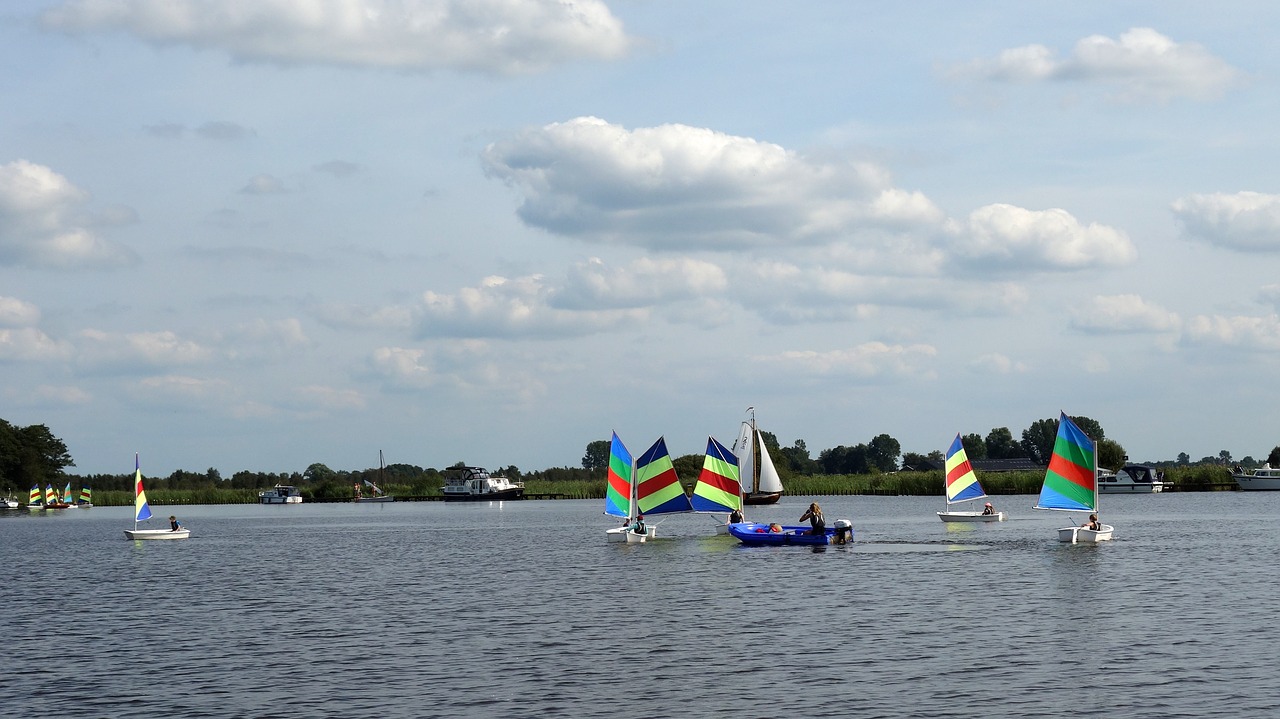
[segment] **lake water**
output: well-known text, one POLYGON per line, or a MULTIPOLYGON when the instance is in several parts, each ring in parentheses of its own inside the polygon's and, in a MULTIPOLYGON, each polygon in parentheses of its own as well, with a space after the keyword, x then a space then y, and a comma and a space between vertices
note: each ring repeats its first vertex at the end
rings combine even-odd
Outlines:
MULTIPOLYGON (((492 504, 409 503, 183 507, 175 511, 193 535, 181 542, 130 542, 131 508, 96 508, 45 514, 0 513, 0 601, 5 625, 0 647, 0 715, 19 717, 345 717, 1064 717, 1255 717, 1280 715, 1279 494, 1222 492, 1103 497, 1103 518, 1116 526, 1116 540, 1097 546, 1059 544, 1054 528, 1084 516, 1032 511, 1034 496, 995 498, 1012 519, 996 525, 946 525, 936 519, 941 497, 820 497, 827 519, 851 518, 857 537, 849 546, 746 548, 714 534, 710 517, 683 514, 659 522, 659 540, 640 545, 606 544, 603 531, 614 524, 595 501, 529 501, 492 504)), ((750 519, 795 522, 811 498, 789 497, 773 508, 751 508, 750 519)))

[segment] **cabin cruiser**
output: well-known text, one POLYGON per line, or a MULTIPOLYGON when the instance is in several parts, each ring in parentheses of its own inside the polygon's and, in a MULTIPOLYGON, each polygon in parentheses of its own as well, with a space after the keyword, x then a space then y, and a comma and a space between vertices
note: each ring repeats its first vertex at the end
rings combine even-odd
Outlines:
POLYGON ((1117 472, 1100 468, 1097 483, 1099 494, 1105 494, 1160 493, 1167 485, 1163 480, 1163 473, 1147 465, 1131 464, 1125 466, 1117 472))
POLYGON ((1265 463, 1259 468, 1248 472, 1237 466, 1232 476, 1241 490, 1249 491, 1268 490, 1280 490, 1280 468, 1272 468, 1269 463, 1265 463))
POLYGON ((303 500, 298 489, 294 486, 282 485, 277 484, 272 489, 259 492, 259 496, 261 504, 286 504, 301 503, 303 500))
POLYGON ((522 499, 524 491, 524 482, 513 482, 505 477, 490 475, 487 470, 481 467, 456 467, 446 471, 446 484, 441 488, 445 501, 494 501, 522 499))

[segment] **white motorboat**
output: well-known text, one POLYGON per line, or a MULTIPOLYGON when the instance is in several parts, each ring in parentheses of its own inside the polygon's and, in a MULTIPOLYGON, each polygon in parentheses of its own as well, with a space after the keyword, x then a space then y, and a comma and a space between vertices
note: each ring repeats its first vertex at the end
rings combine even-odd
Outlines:
POLYGON ((1100 468, 1097 480, 1099 494, 1128 494, 1157 493, 1162 492, 1165 487, 1162 473, 1152 467, 1145 465, 1132 464, 1124 466, 1119 472, 1113 472, 1100 468))
POLYGON ((0 498, 0 509, 18 509, 20 505, 18 500, 12 496, 11 490, 2 498, 0 498))
POLYGON ((1280 490, 1280 468, 1274 468, 1268 462, 1261 467, 1248 472, 1238 468, 1232 475, 1233 479, 1237 482, 1239 489, 1247 491, 1269 491, 1280 490))
POLYGON ((261 504, 287 504, 302 503, 303 500, 298 489, 293 486, 276 484, 272 489, 258 492, 261 504))
POLYGON ((513 482, 506 477, 490 475, 486 469, 481 467, 457 467, 447 470, 446 484, 441 488, 445 501, 497 501, 522 499, 524 491, 524 482, 513 482))

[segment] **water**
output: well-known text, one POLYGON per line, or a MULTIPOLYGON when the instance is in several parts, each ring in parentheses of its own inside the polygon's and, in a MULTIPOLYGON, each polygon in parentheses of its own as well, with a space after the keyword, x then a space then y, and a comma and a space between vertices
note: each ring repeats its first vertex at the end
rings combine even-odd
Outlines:
MULTIPOLYGON (((605 544, 600 502, 528 501, 497 505, 421 503, 182 507, 178 514, 194 535, 181 542, 129 542, 121 531, 132 526, 130 508, 69 509, 54 516, 0 513, 0 600, 6 627, 0 642, 0 715, 19 717, 727 717, 1064 717, 1273 717, 1280 709, 1280 679, 1273 667, 1280 628, 1274 601, 1280 564, 1279 493, 1175 493, 1152 496, 1104 496, 1104 519, 1116 526, 1116 540, 1099 546, 1060 545, 1053 530, 1073 515, 1032 511, 1033 496, 1000 497, 994 503, 1013 517, 998 525, 944 525, 935 518, 941 498, 819 497, 829 521, 850 517, 857 533, 853 546, 748 548, 712 534, 711 519, 694 514, 661 520, 658 541, 639 545, 605 544)), ((754 508, 753 519, 795 521, 811 498, 789 497, 774 508, 754 508)))

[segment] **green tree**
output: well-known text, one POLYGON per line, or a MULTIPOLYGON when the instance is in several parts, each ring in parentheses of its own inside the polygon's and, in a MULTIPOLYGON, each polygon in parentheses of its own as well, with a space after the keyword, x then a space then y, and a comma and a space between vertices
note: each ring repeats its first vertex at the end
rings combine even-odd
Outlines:
POLYGON ((593 471, 605 469, 608 465, 611 448, 611 442, 607 440, 596 440, 587 444, 585 453, 582 459, 582 468, 589 471, 593 471))
POLYGON ((675 458, 672 462, 673 467, 682 484, 687 487, 692 487, 700 474, 704 459, 702 455, 694 454, 690 454, 675 458))
POLYGON ((779 466, 786 468, 790 473, 804 475, 812 475, 820 471, 820 465, 812 459, 803 439, 796 439, 792 447, 780 448, 779 466))
POLYGON ((926 463, 930 461, 930 456, 913 452, 906 452, 902 454, 902 469, 905 471, 920 471, 926 469, 926 463))
POLYGON ((1058 419, 1042 419, 1035 422, 1022 432, 1022 439, 1020 445, 1025 455, 1040 464, 1047 464, 1052 453, 1056 439, 1058 424, 1058 419))
POLYGON ((1272 467, 1280 467, 1280 446, 1277 446, 1272 449, 1267 458, 1267 463, 1272 467))
POLYGON ((1097 455, 1097 461, 1099 466, 1118 470, 1123 466, 1126 457, 1124 449, 1121 445, 1113 440, 1105 439, 1098 442, 1097 455))
MULTIPOLYGON (((1185 452, 1180 452, 1177 456, 1176 464, 1181 465, 1190 465, 1190 459, 1189 455, 1185 452)), ((1277 450, 1280 450, 1280 447, 1277 447, 1277 450)))
POLYGON ((869 464, 883 472, 897 471, 898 461, 901 451, 900 442, 887 434, 880 434, 871 440, 867 449, 867 457, 869 464))
POLYGON ((304 471, 303 476, 306 481, 317 484, 337 479, 337 473, 322 463, 313 463, 304 471))
POLYGON ((1006 427, 992 428, 984 442, 986 449, 986 457, 992 459, 1006 459, 1023 457, 1027 456, 1022 450, 1020 445, 1014 440, 1011 431, 1006 427))
POLYGON ((867 446, 860 444, 854 447, 842 445, 822 451, 818 460, 826 474, 862 474, 867 473, 869 468, 867 446))
POLYGON ((961 442, 967 456, 971 460, 978 460, 987 458, 987 446, 981 435, 976 433, 972 433, 961 437, 961 442))

